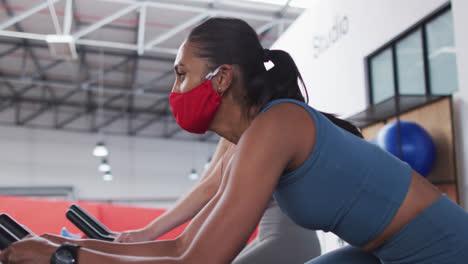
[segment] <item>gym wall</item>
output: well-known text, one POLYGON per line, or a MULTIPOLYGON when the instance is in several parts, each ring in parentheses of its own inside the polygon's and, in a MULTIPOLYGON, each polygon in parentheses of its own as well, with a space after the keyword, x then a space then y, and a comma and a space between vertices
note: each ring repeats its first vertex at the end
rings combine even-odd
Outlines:
MULTIPOLYGON (((427 177, 427 179, 436 185, 440 190, 448 195, 454 202, 459 202, 461 196, 458 190, 459 185, 459 181, 455 159, 456 153, 454 152, 455 142, 453 135, 452 103, 450 98, 446 98, 439 101, 418 108, 400 115, 398 119, 415 122, 423 127, 431 136, 436 148, 436 157, 433 168, 427 177)), ((374 140, 379 130, 383 127, 385 123, 396 121, 396 117, 392 117, 377 123, 362 128, 362 132, 365 139, 370 140, 374 140)))
POLYGON ((211 143, 206 143, 160 139, 153 139, 113 136, 104 136, 110 152, 108 159, 115 180, 108 182, 103 181, 103 174, 97 170, 100 159, 92 155, 92 151, 97 141, 104 137, 96 135, 76 133, 5 126, 1 128, 0 145, 2 149, 0 156, 0 163, 2 167, 0 174, 1 187, 26 186, 74 186, 76 194, 76 198, 81 200, 108 201, 128 204, 153 206, 164 208, 171 206, 178 198, 196 183, 187 178, 193 166, 200 173, 209 158, 213 153, 217 145, 211 143))
POLYGON ((456 147, 458 159, 458 167, 460 175, 460 189, 462 189, 462 203, 466 209, 468 206, 468 120, 468 48, 468 33, 465 26, 468 25, 468 17, 465 11, 468 10, 468 1, 462 0, 452 0, 452 7, 454 11, 455 35, 455 40, 457 47, 456 51, 457 55, 459 91, 453 96, 454 104, 454 112, 456 127, 456 131, 457 142, 456 147))

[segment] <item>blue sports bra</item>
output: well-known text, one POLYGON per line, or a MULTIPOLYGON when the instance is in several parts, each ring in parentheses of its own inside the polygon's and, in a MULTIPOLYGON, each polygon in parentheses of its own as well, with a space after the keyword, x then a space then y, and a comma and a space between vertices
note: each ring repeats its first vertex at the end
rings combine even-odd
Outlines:
POLYGON ((290 99, 279 99, 271 102, 263 108, 260 114, 279 103, 295 103, 308 111, 314 120, 316 129, 316 142, 310 155, 302 165, 293 171, 281 176, 274 193, 274 197, 283 212, 297 224, 306 228, 333 232, 351 245, 362 246, 380 234, 390 222, 403 201, 410 186, 412 170, 409 165, 376 146, 335 125, 326 117, 316 110, 302 102, 290 99))

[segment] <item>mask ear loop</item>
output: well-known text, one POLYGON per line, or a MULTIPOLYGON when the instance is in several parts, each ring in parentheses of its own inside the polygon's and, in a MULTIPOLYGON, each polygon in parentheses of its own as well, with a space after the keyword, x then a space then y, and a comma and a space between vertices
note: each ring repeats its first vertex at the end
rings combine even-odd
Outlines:
MULTIPOLYGON (((221 64, 220 66, 219 66, 212 72, 208 73, 205 77, 207 80, 211 80, 212 78, 218 74, 222 66, 221 64)), ((222 87, 218 87, 218 92, 222 97, 223 93, 219 93, 221 88, 222 87)))
POLYGON ((216 75, 218 74, 222 66, 221 64, 220 66, 216 68, 213 72, 208 73, 205 77, 205 79, 210 80, 216 75))

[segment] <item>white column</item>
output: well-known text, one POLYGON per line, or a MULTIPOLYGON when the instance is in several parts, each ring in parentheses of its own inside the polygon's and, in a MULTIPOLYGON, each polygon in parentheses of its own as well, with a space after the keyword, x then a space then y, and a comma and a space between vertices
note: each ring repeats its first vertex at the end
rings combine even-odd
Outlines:
POLYGON ((464 0, 452 0, 452 10, 454 17, 455 37, 457 58, 459 85, 459 91, 454 94, 454 105, 456 125, 456 133, 458 142, 457 146, 458 168, 460 179, 461 200, 464 207, 468 209, 468 32, 466 29, 466 25, 468 25, 468 17, 466 14, 466 10, 468 10, 468 1, 464 0))

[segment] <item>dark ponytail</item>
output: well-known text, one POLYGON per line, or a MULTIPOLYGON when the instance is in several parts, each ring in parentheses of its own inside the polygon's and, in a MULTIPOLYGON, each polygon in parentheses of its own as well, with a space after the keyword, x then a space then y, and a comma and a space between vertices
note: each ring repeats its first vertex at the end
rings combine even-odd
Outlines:
MULTIPOLYGON (((272 96, 266 103, 276 99, 284 98, 288 98, 297 100, 308 103, 308 95, 306 87, 302 77, 293 59, 287 52, 280 50, 266 50, 264 52, 264 60, 266 61, 270 60, 276 65, 267 72, 267 82, 270 82, 270 86, 274 86, 277 93, 276 97, 272 96), (300 90, 299 84, 302 86, 306 94, 306 99, 304 99, 300 90), (291 89, 291 87, 295 87, 295 89, 291 89)), ((338 118, 334 115, 329 113, 320 112, 336 125, 359 137, 363 137, 359 129, 349 122, 338 118)))
MULTIPOLYGON (((193 29, 187 38, 187 42, 196 48, 198 57, 207 59, 213 69, 222 64, 238 65, 243 77, 244 85, 244 91, 232 91, 235 99, 249 110, 253 108, 262 109, 265 105, 274 100, 285 98, 293 99, 307 103, 308 99, 307 90, 301 75, 292 57, 286 51, 263 49, 255 30, 242 20, 231 18, 210 18, 193 29), (267 71, 263 63, 270 61, 275 65, 267 71), (300 84, 306 93, 307 101, 302 94, 300 84)), ((350 123, 327 113, 322 113, 336 125, 358 136, 362 136, 358 129, 350 123)))
POLYGON ((291 56, 286 52, 282 50, 271 50, 265 49, 263 52, 263 59, 262 63, 270 61, 274 64, 272 68, 265 72, 254 77, 251 83, 247 83, 248 88, 247 95, 250 105, 257 105, 263 108, 268 103, 274 100, 284 98, 294 99, 299 101, 306 102, 307 101, 302 94, 299 84, 300 83, 307 94, 303 80, 295 63, 291 56))
POLYGON ((336 125, 361 138, 363 138, 363 136, 360 130, 355 126, 351 123, 345 120, 340 119, 338 118, 334 115, 329 113, 321 112, 324 116, 325 116, 336 125))

